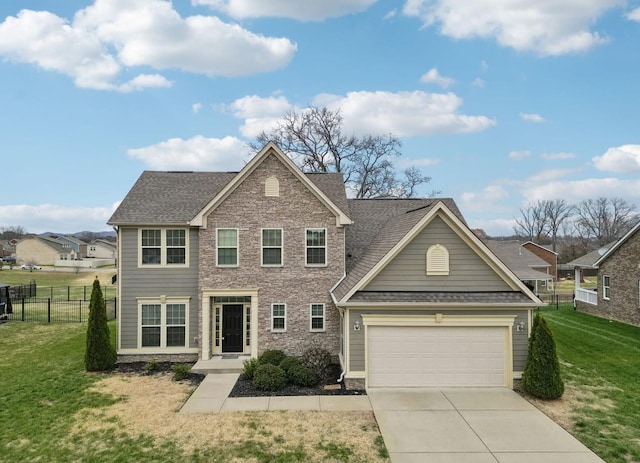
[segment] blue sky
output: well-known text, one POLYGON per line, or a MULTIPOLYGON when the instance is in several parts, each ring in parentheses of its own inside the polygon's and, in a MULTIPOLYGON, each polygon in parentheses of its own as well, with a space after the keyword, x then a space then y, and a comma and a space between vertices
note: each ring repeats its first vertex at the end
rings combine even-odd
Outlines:
POLYGON ((403 141, 403 155, 397 167, 419 166, 433 180, 423 193, 436 189, 455 199, 470 225, 495 236, 510 234, 520 208, 534 200, 563 198, 572 203, 600 196, 621 197, 640 206, 640 0, 565 0, 561 2, 532 2, 528 0, 275 0, 268 2, 260 0, 102 0, 88 1, 6 0, 0 3, 0 148, 1 155, 0 226, 19 225, 34 233, 109 230, 105 222, 143 170, 239 170, 247 159, 245 143, 273 125, 286 110, 300 110, 313 103, 341 110, 347 132, 395 134, 403 141))

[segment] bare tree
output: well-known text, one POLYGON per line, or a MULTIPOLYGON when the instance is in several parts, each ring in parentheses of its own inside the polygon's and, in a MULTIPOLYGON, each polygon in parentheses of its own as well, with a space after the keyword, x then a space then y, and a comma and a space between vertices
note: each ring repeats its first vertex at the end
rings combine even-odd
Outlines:
POLYGON ((576 212, 577 216, 574 225, 577 233, 584 241, 591 240, 595 240, 599 246, 603 246, 619 238, 630 229, 637 217, 634 213, 636 207, 625 200, 620 198, 610 198, 601 197, 596 199, 588 199, 581 202, 576 208, 576 212))
POLYGON ((544 215, 548 233, 550 234, 552 243, 552 250, 556 253, 558 233, 563 225, 572 215, 574 210, 574 206, 569 204, 563 199, 556 199, 554 200, 546 200, 541 202, 544 204, 544 215))
POLYGON ((23 237, 27 233, 23 226, 8 226, 6 227, 0 227, 0 239, 7 240, 15 239, 19 239, 23 237))
POLYGON ((547 229, 548 227, 546 219, 546 206, 544 201, 538 200, 538 201, 520 209, 521 217, 515 219, 514 233, 521 238, 539 243, 542 237, 546 235, 547 229))
POLYGON ((268 133, 262 132, 251 146, 254 151, 258 151, 266 142, 273 141, 297 163, 306 172, 341 172, 346 186, 356 198, 387 197, 415 197, 418 193, 418 188, 432 180, 414 167, 403 171, 404 177, 398 176, 392 161, 401 155, 401 141, 393 135, 365 135, 361 137, 343 134, 342 117, 339 110, 331 110, 325 107, 312 107, 299 112, 292 111, 285 114, 277 127, 268 133))

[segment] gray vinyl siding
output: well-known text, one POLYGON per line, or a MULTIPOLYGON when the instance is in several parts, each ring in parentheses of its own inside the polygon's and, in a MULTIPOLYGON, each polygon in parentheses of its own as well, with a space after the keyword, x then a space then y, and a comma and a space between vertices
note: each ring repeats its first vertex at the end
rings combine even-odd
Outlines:
POLYGON ((383 291, 387 290, 396 291, 499 291, 511 289, 503 279, 498 275, 440 218, 436 217, 433 221, 400 252, 366 287, 367 291, 383 291), (426 254, 428 247, 437 244, 445 246, 449 253, 449 260, 450 270, 449 275, 426 275, 426 254))
POLYGON ((121 284, 120 304, 121 330, 119 334, 122 349, 129 349, 138 348, 138 305, 137 298, 144 297, 159 297, 163 295, 170 297, 180 297, 189 298, 189 332, 188 347, 194 348, 199 346, 193 339, 198 336, 198 316, 199 308, 198 285, 198 229, 189 229, 189 268, 138 268, 138 228, 124 228, 119 229, 121 249, 120 274, 121 284))
POLYGON ((519 309, 507 310, 445 310, 441 309, 425 310, 356 310, 350 309, 347 327, 350 331, 349 336, 349 371, 365 371, 365 329, 362 320, 361 314, 382 314, 405 315, 432 315, 437 312, 449 315, 517 315, 512 332, 513 358, 513 371, 523 371, 526 361, 528 346, 528 311, 519 309), (519 333, 515 327, 522 320, 525 324, 525 329, 519 333), (356 321, 360 322, 361 328, 358 332, 352 329, 356 321))

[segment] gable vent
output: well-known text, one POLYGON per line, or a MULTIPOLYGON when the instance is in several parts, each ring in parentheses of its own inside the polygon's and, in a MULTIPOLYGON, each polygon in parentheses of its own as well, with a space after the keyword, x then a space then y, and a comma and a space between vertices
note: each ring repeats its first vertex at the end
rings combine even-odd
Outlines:
POLYGON ((276 197, 280 196, 279 191, 279 182, 277 178, 275 177, 268 177, 265 182, 265 196, 270 197, 276 197))
POLYGON ((436 244, 429 247, 426 256, 426 271, 427 275, 449 275, 449 254, 447 248, 439 244, 436 244))

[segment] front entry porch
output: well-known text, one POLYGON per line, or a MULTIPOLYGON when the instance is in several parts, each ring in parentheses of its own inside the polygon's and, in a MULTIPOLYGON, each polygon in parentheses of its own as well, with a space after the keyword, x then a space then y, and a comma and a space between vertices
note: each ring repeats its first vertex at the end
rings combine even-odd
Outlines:
POLYGON ((214 374, 233 373, 243 373, 244 361, 249 359, 252 357, 247 354, 225 354, 223 355, 215 355, 206 360, 202 359, 198 360, 191 370, 194 373, 205 374, 216 373, 214 374))

